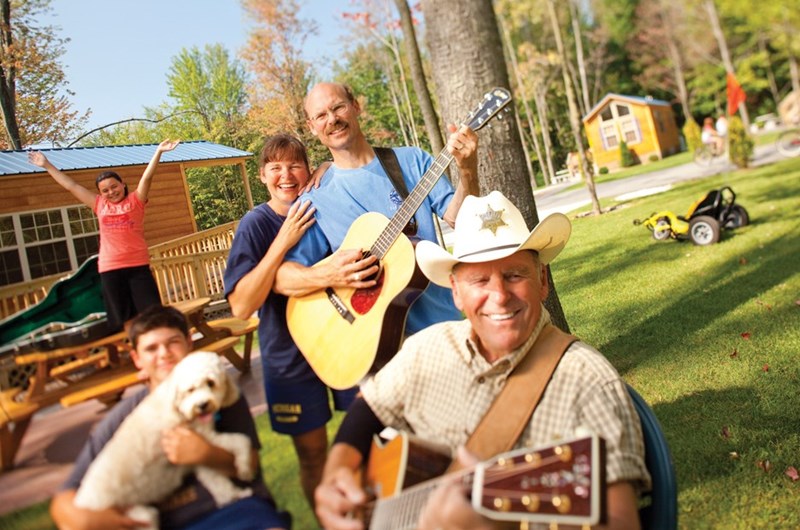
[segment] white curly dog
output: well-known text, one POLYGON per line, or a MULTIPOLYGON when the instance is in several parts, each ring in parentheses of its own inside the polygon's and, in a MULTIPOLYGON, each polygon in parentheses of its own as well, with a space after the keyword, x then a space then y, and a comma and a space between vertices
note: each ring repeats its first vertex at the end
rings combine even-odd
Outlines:
POLYGON ((251 443, 249 437, 239 433, 219 433, 214 430, 213 416, 219 409, 234 404, 240 396, 238 387, 227 371, 219 355, 212 352, 195 352, 188 355, 176 365, 170 375, 130 413, 88 469, 76 494, 74 504, 79 507, 96 510, 129 506, 128 515, 138 520, 149 521, 157 529, 158 517, 157 510, 149 505, 165 499, 180 486, 185 475, 194 472, 198 480, 210 492, 218 507, 253 494, 250 489, 236 487, 228 477, 208 467, 175 465, 169 462, 161 446, 162 431, 181 425, 188 425, 212 444, 227 450, 234 455, 237 475, 240 480, 251 480, 255 475, 251 459, 251 443))

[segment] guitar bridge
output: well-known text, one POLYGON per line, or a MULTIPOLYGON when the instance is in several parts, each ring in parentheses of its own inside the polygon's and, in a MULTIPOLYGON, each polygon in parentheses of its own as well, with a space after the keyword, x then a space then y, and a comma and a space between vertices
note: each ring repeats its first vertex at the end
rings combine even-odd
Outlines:
POLYGON ((328 298, 334 308, 341 317, 351 324, 354 322, 355 318, 351 312, 348 309, 341 298, 339 297, 331 287, 327 287, 325 291, 328 298))

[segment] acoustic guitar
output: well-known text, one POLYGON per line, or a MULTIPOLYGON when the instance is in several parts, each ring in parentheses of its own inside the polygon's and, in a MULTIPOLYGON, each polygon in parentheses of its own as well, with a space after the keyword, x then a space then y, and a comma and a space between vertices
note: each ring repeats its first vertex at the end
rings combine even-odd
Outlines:
POLYGON ((426 443, 421 444, 404 432, 388 442, 374 440, 365 474, 365 487, 375 498, 360 515, 371 530, 414 529, 430 494, 445 479, 456 480, 475 510, 492 520, 567 525, 593 525, 603 522, 605 517, 605 448, 603 439, 594 435, 563 441, 555 445, 534 449, 521 449, 500 455, 479 464, 471 471, 457 472, 435 480, 425 480, 425 474, 440 475, 448 465, 436 447, 426 443))
MULTIPOLYGON (((403 335, 407 310, 427 286, 427 281, 417 268, 412 244, 402 231, 454 157, 445 149, 438 156, 390 220, 380 213, 370 212, 359 216, 350 227, 340 248, 361 248, 365 257, 372 255, 378 257, 380 268, 376 285, 368 289, 329 288, 298 297, 289 297, 287 309, 288 328, 296 344, 320 379, 334 389, 345 389, 354 386, 368 373, 374 373, 396 353, 403 335)), ((495 88, 486 94, 480 105, 470 113, 465 123, 474 130, 479 130, 512 100, 507 89, 495 88)), ((328 262, 329 256, 314 266, 328 262)))

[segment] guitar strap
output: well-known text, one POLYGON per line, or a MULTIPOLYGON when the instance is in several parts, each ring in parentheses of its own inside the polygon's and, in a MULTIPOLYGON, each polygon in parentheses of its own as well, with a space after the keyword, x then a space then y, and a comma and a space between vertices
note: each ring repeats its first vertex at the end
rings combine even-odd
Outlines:
MULTIPOLYGON (((527 354, 508 377, 506 384, 466 443, 465 447, 481 461, 512 449, 527 425, 563 355, 572 343, 578 340, 575 336, 566 333, 549 323, 544 326, 536 340, 527 354)), ((455 458, 447 472, 451 472, 462 468, 455 458)))
MULTIPOLYGON (((389 177, 395 189, 403 201, 409 196, 409 192, 402 175, 402 171, 395 153, 393 149, 382 147, 373 147, 375 154, 384 170, 389 177)), ((403 231, 406 235, 411 236, 415 235, 417 230, 416 219, 412 216, 407 225, 403 231)))

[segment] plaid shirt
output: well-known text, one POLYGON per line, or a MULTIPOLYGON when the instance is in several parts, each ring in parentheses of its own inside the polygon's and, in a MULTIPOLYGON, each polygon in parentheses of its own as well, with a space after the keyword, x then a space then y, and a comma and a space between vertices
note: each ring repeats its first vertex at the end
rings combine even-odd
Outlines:
MULTIPOLYGON (((505 384, 507 377, 528 351, 551 316, 542 307, 542 316, 530 338, 518 349, 493 364, 488 363, 478 352, 468 320, 441 323, 430 327, 406 339, 400 351, 384 368, 362 385, 361 394, 384 425, 411 432, 422 438, 447 445, 453 450, 465 443, 505 384)), ((578 427, 583 427, 605 439, 607 452, 607 482, 632 481, 639 490, 649 490, 651 480, 644 464, 644 449, 640 421, 621 378, 609 361, 595 349, 581 342, 575 342, 566 351, 529 423, 516 447, 537 447, 574 437, 578 427)))

